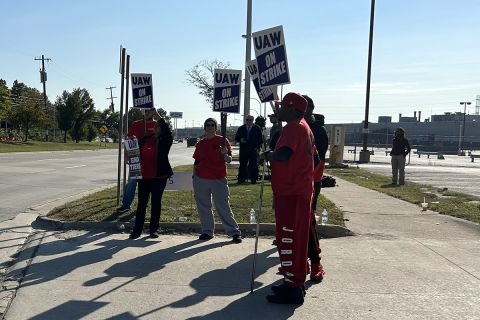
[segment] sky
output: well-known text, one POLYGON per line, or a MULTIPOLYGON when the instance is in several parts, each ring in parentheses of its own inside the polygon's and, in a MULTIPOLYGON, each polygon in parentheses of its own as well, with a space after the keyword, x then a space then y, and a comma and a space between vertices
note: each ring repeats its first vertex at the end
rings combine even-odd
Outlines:
MULTIPOLYGON (((145 0, 140 2, 123 0, 85 0, 81 1, 47 0, 41 2, 22 0, 2 0, 0 26, 0 78, 6 80, 9 87, 17 80, 42 91, 39 72, 42 63, 34 59, 42 56, 52 59, 45 65, 48 74, 47 95, 52 102, 65 90, 70 92, 75 88, 85 88, 90 92, 97 110, 105 110, 109 104, 110 91, 104 88, 114 86, 113 96, 120 97, 119 48, 123 45, 131 57, 130 72, 152 74, 155 105, 168 111, 183 112, 183 118, 178 120, 178 128, 198 126, 208 117, 220 118, 195 88, 187 83, 185 72, 201 61, 217 59, 229 63, 231 69, 244 69, 245 57, 246 12, 247 0, 145 0)), ((378 116, 392 116, 392 121, 398 121, 398 115, 413 116, 414 111, 422 111, 422 120, 432 114, 463 111, 460 101, 472 101, 466 113, 475 114, 476 99, 480 92, 480 25, 477 18, 480 7, 480 0, 376 0, 372 64, 369 121, 377 122, 378 116)), ((309 95, 315 101, 315 112, 325 114, 326 123, 358 123, 365 119, 365 111, 370 5, 370 0, 253 0, 252 32, 283 25, 291 83, 283 86, 283 95, 291 91, 309 95)), ((264 113, 252 84, 251 114, 264 113)), ((227 121, 229 125, 241 125, 243 116, 230 114, 227 121)), ((121 100, 117 97, 114 101, 117 111, 121 100)))

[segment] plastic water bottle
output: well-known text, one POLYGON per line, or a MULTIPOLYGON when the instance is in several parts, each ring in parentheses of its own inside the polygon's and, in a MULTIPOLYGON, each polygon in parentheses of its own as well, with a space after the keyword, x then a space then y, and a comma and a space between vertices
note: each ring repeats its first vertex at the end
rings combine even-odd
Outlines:
POLYGON ((322 213, 322 216, 321 225, 326 225, 328 221, 328 212, 325 208, 322 213))
POLYGON ((256 219, 256 213, 254 209, 252 208, 250 211, 250 224, 255 224, 257 222, 256 219))

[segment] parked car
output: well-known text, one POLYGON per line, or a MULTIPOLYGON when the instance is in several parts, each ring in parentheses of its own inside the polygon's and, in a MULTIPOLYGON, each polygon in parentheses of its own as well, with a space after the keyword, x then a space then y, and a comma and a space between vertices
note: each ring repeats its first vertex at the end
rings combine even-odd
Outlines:
POLYGON ((114 142, 112 138, 106 137, 108 138, 101 138, 101 140, 99 141, 106 143, 112 143, 114 142))
POLYGON ((197 141, 198 143, 198 138, 187 138, 187 147, 194 146, 196 146, 197 141))

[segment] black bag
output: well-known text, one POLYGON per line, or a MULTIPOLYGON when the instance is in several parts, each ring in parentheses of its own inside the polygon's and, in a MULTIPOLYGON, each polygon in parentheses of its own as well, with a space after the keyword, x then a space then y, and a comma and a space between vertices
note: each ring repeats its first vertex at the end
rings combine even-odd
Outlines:
POLYGON ((334 177, 330 176, 324 175, 321 181, 321 184, 322 188, 331 187, 335 187, 336 183, 336 179, 334 177))

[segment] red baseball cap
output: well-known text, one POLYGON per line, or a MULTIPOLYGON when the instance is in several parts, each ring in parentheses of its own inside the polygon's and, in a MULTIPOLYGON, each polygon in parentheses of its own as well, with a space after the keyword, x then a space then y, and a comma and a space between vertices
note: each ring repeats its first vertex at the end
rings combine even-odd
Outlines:
POLYGON ((298 93, 291 92, 286 94, 283 98, 281 102, 281 105, 290 106, 301 112, 305 113, 306 109, 307 109, 308 103, 306 99, 300 94, 298 93))

